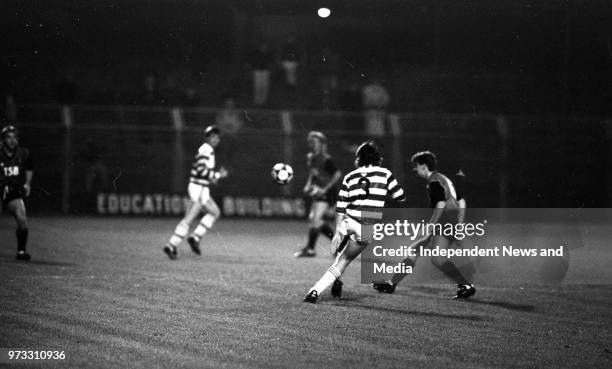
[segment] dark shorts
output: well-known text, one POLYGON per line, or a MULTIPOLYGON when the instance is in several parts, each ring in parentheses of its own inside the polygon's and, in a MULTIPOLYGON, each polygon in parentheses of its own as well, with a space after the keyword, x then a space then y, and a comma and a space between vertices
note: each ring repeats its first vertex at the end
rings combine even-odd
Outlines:
POLYGON ((9 186, 0 187, 0 196, 2 196, 2 204, 3 208, 7 206, 11 201, 18 199, 23 199, 25 196, 25 190, 23 187, 9 186))
POLYGON ((321 196, 313 197, 312 201, 315 202, 325 202, 330 205, 334 206, 336 202, 336 196, 335 191, 329 191, 321 196))

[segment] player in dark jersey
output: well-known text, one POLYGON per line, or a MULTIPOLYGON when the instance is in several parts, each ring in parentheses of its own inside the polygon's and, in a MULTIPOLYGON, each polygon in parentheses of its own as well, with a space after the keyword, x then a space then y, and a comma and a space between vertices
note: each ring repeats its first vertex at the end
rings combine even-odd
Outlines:
POLYGON ((17 225, 17 229, 16 233, 17 239, 17 259, 26 261, 30 260, 30 256, 26 251, 26 247, 28 235, 28 228, 25 204, 23 198, 28 197, 30 193, 30 188, 33 175, 33 165, 29 150, 18 145, 18 131, 14 126, 10 125, 2 128, 0 132, 1 141, 0 148, 0 188, 1 204, 0 211, 6 209, 12 214, 16 221, 17 225))
POLYGON ((337 185, 342 176, 341 172, 334 163, 331 156, 327 152, 327 139, 323 133, 317 131, 313 131, 308 134, 307 139, 310 151, 307 155, 307 163, 309 171, 309 175, 304 188, 304 192, 313 199, 309 215, 309 223, 308 240, 306 246, 294 254, 295 257, 312 257, 316 255, 315 246, 320 233, 331 239, 334 233, 333 217, 327 216, 333 211, 337 190, 337 185))
MULTIPOLYGON (((466 203, 462 193, 458 192, 452 181, 445 175, 437 171, 437 160, 434 153, 427 151, 414 154, 411 159, 415 171, 418 176, 428 181, 427 187, 430 204, 433 209, 433 213, 429 220, 428 224, 453 224, 464 223, 465 217, 466 203)), ((444 258, 432 258, 432 263, 447 276, 457 282, 458 288, 455 298, 467 298, 475 294, 476 290, 454 263, 444 258)), ((438 246, 442 248, 447 248, 452 244, 460 245, 460 241, 453 237, 434 233, 416 242, 415 246, 421 245, 438 246)), ((398 283, 405 278, 407 274, 397 273, 389 281, 373 282, 373 288, 381 292, 393 293, 398 283)), ((409 257, 402 261, 406 265, 415 266, 417 257, 409 257)), ((458 177, 462 183, 463 174, 460 170, 458 177)))
POLYGON ((404 192, 398 182, 389 170, 381 166, 382 160, 378 148, 374 142, 368 141, 360 145, 356 152, 355 166, 358 168, 344 176, 338 198, 337 209, 336 232, 332 241, 332 250, 337 256, 334 262, 321 278, 309 291, 303 301, 310 303, 316 303, 318 298, 325 289, 332 286, 331 294, 335 297, 340 297, 342 292, 342 285, 336 283, 350 263, 368 246, 372 239, 372 233, 370 225, 381 221, 383 217, 383 210, 390 200, 398 202, 404 202, 405 198, 404 192))

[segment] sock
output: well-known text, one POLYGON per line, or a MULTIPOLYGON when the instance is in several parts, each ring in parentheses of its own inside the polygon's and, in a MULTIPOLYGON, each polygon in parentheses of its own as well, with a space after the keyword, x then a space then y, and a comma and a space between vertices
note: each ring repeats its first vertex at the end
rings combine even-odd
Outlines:
POLYGON ((24 251, 25 253, 28 236, 28 228, 18 228, 16 232, 18 248, 18 251, 24 251))
POLYGON ((319 227, 319 232, 324 235, 331 240, 333 238, 334 234, 334 230, 327 224, 324 224, 319 227))
POLYGON ((176 227, 174 233, 171 237, 168 243, 170 245, 176 247, 180 244, 187 234, 189 230, 189 226, 183 221, 181 221, 176 227))
POLYGON ((307 243, 306 248, 314 250, 317 239, 319 234, 319 230, 316 228, 309 228, 308 238, 308 242, 307 243))
POLYGON ((341 274, 336 268, 332 266, 326 271, 322 277, 309 291, 316 290, 319 296, 322 292, 333 284, 335 280, 340 278, 341 274))
POLYGON ((200 222, 192 234, 197 240, 201 239, 213 225, 216 219, 213 215, 209 214, 205 214, 202 218, 200 222))
POLYGON ((466 279, 452 262, 448 261, 447 261, 438 268, 447 276, 455 281, 456 283, 461 284, 469 284, 469 283, 466 279))
MULTIPOLYGON (((408 274, 406 273, 396 273, 391 277, 391 282, 396 285, 400 283, 408 274)), ((402 261, 403 265, 414 267, 416 263, 415 260, 409 259, 411 258, 407 258, 402 261)))
POLYGON ((314 250, 314 248, 317 242, 317 238, 319 238, 319 229, 317 228, 308 228, 308 243, 306 244, 306 248, 309 249, 314 250))

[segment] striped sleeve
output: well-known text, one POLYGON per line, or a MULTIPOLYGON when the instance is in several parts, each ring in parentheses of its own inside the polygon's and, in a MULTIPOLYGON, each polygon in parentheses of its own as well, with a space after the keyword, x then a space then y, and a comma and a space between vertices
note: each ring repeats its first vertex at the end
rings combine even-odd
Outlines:
POLYGON ((337 213, 342 214, 346 213, 346 209, 350 200, 349 195, 347 180, 347 176, 343 180, 341 187, 338 194, 338 198, 336 206, 336 209, 337 213))
POLYGON ((214 165, 212 165, 213 161, 211 161, 210 156, 206 155, 198 154, 196 160, 194 164, 195 174, 198 178, 208 179, 209 180, 214 179, 219 174, 214 171, 214 165))
POLYGON ((398 182, 392 174, 390 174, 388 178, 387 189, 389 194, 392 199, 399 201, 403 201, 405 200, 405 196, 404 192, 402 188, 399 184, 398 182))
POLYGON ((192 167, 189 181, 205 185, 209 183, 209 181, 215 181, 220 177, 220 173, 214 170, 215 166, 215 158, 214 149, 206 143, 201 146, 196 155, 192 167))

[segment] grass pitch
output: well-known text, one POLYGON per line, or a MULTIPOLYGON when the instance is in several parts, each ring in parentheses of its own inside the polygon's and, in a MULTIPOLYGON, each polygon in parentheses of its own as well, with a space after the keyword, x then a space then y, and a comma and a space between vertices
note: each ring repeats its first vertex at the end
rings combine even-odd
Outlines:
MULTIPOLYGON (((94 368, 288 368, 378 367, 391 368, 612 368, 612 284, 590 285, 569 281, 559 287, 525 283, 497 284, 478 281, 478 293, 471 301, 448 300, 455 288, 449 283, 425 283, 407 278, 393 295, 378 294, 367 285, 359 284, 359 263, 350 266, 343 278, 346 287, 343 298, 335 301, 326 292, 316 305, 302 303, 303 296, 331 263, 325 240, 320 240, 316 259, 293 259, 292 254, 306 239, 306 223, 222 219, 202 242, 202 257, 194 256, 185 243, 179 250, 179 260, 171 261, 160 251, 178 219, 32 218, 29 250, 34 259, 28 263, 14 261, 14 231, 12 221, 5 216, 0 221, 0 348, 66 351, 65 361, 30 362, 19 366, 94 368)), ((570 269, 579 267, 588 271, 589 265, 570 265, 570 269)))

